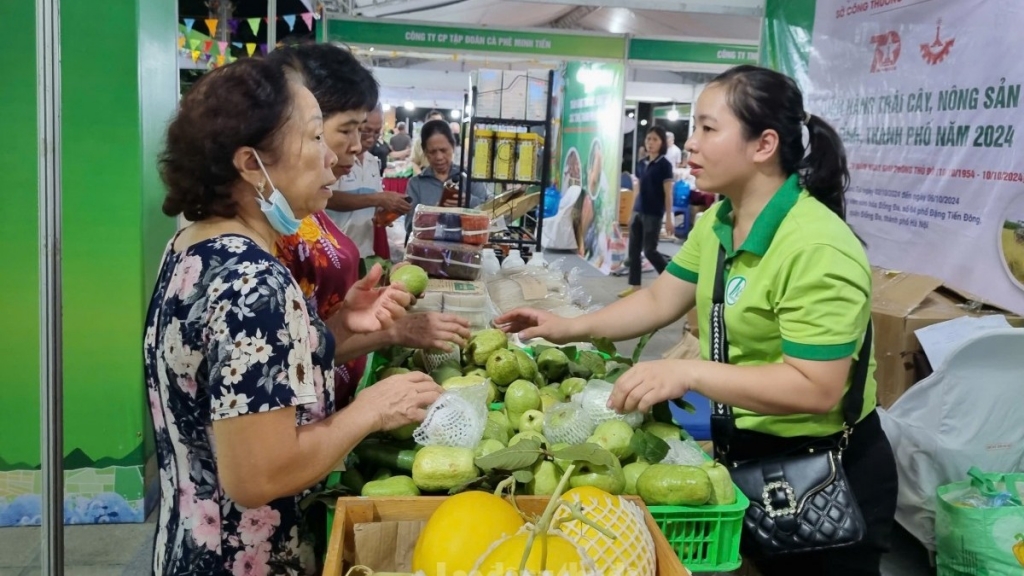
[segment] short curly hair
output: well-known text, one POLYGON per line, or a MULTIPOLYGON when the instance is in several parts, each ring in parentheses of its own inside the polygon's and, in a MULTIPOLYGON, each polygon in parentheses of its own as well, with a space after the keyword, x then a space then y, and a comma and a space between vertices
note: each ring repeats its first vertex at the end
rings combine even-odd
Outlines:
POLYGON ((336 45, 324 43, 306 43, 276 49, 267 55, 267 60, 273 64, 297 73, 302 77, 303 84, 312 92, 320 107, 325 120, 336 114, 352 111, 370 111, 377 105, 379 97, 379 85, 369 69, 362 65, 350 51, 336 45))
POLYGON ((242 59, 204 74, 181 100, 178 113, 168 127, 165 148, 159 159, 161 177, 168 191, 161 210, 168 216, 184 215, 189 221, 199 221, 212 217, 232 218, 237 214, 237 205, 232 196, 232 186, 241 177, 234 163, 234 154, 239 148, 249 146, 273 155, 279 145, 279 133, 288 120, 293 108, 294 95, 290 79, 284 70, 261 59, 242 59))

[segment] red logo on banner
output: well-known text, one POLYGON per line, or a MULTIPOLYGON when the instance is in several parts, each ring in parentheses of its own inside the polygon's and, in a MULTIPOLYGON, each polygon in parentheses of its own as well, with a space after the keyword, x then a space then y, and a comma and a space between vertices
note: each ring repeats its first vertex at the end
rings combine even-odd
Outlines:
POLYGON ((936 65, 942 62, 949 54, 955 42, 955 37, 947 40, 942 40, 940 32, 941 30, 941 19, 937 22, 935 40, 931 43, 922 43, 920 46, 922 58, 930 65, 936 65))
POLYGON ((895 70, 901 51, 901 42, 899 34, 895 31, 890 31, 885 33, 873 35, 870 40, 875 47, 873 59, 870 72, 872 73, 895 70))

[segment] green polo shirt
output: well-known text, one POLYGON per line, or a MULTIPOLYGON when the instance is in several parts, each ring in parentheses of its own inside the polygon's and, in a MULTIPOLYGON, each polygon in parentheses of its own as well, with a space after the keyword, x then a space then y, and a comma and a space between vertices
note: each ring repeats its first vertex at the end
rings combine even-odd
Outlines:
MULTIPOLYGON (((725 318, 731 365, 760 365, 783 362, 783 355, 806 360, 827 361, 853 356, 855 362, 871 313, 871 273, 864 248, 844 221, 799 186, 795 174, 778 190, 755 221, 746 240, 737 250, 733 245, 732 206, 728 199, 712 206, 697 223, 686 242, 667 267, 667 272, 685 281, 695 283, 702 358, 710 359, 709 325, 719 244, 726 248, 726 297, 725 318)), ((829 435, 842 429, 841 404, 825 415, 764 416, 736 408, 737 427, 783 437, 829 435)), ((872 353, 862 418, 876 407, 875 360, 872 353)))

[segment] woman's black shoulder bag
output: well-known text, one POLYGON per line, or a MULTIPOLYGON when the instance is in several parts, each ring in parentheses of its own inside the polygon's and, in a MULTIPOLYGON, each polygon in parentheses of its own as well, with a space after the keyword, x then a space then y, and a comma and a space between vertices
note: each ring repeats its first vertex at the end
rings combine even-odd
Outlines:
MULTIPOLYGON (((735 421, 731 406, 714 403, 711 426, 716 456, 729 465, 733 480, 751 502, 744 518, 744 537, 751 540, 755 552, 767 557, 850 546, 863 539, 865 532, 865 523, 842 466, 841 455, 847 445, 850 434, 862 411, 864 390, 870 359, 872 328, 869 321, 850 387, 843 399, 844 430, 838 440, 822 447, 818 443, 788 454, 740 462, 731 462, 728 457, 730 443, 736 434, 735 421)), ((728 364, 728 343, 724 317, 725 267, 726 256, 724 248, 720 247, 714 287, 710 326, 711 360, 728 364)))

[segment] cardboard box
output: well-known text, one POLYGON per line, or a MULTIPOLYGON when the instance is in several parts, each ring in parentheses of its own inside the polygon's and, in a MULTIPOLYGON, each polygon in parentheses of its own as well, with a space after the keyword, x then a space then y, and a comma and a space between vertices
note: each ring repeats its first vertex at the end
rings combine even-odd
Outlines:
POLYGON ((504 70, 502 77, 501 108, 501 119, 525 120, 527 115, 528 88, 529 82, 528 72, 519 70, 504 70))
POLYGON ((435 279, 433 278, 428 280, 426 292, 436 292, 444 294, 471 295, 484 295, 486 291, 486 287, 482 281, 468 281, 444 279, 435 279))
POLYGON ((530 69, 528 73, 527 104, 526 119, 532 121, 542 121, 546 120, 548 103, 548 70, 530 69))
POLYGON ((491 118, 501 118, 502 70, 496 70, 482 69, 477 72, 477 97, 476 108, 473 112, 473 115, 491 118))
MULTIPOLYGON (((382 497, 378 498, 344 497, 338 499, 329 538, 323 576, 341 576, 353 566, 362 565, 376 571, 411 571, 411 558, 415 542, 423 526, 433 512, 448 497, 442 496, 424 496, 420 497, 382 497)), ((657 560, 656 576, 683 576, 688 573, 641 500, 635 496, 623 496, 640 506, 643 512, 645 523, 653 538, 657 560)), ((549 500, 546 496, 518 496, 515 501, 520 509, 529 514, 541 515, 549 500)))
POLYGON ((966 315, 977 316, 1002 313, 1013 326, 1024 326, 1024 319, 1009 313, 969 293, 952 289, 934 277, 874 268, 872 314, 874 325, 874 341, 877 366, 875 376, 878 386, 878 402, 884 408, 888 408, 911 386, 931 373, 931 368, 914 333, 918 329, 966 315))
POLYGON ((689 332, 691 334, 699 339, 699 323, 696 306, 686 314, 686 328, 689 332))
POLYGON ((618 217, 619 225, 625 227, 630 226, 633 212, 633 206, 635 199, 635 193, 631 190, 621 190, 619 194, 619 210, 618 217))

